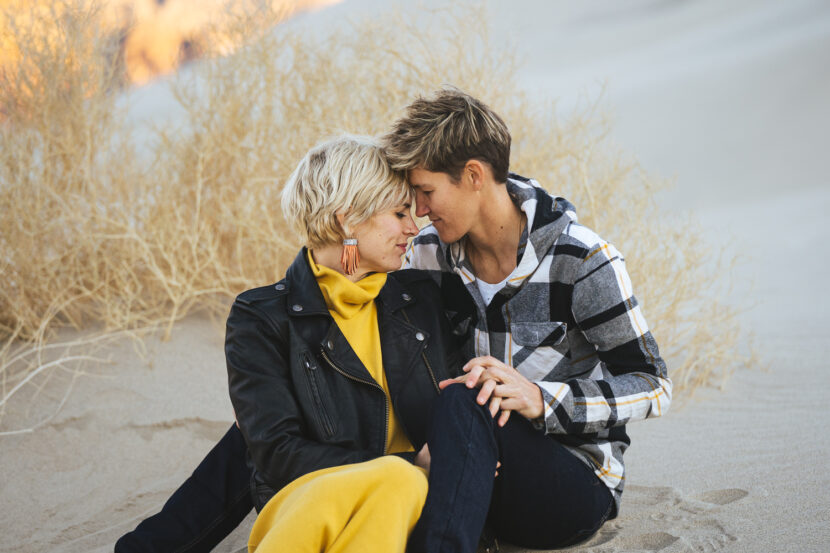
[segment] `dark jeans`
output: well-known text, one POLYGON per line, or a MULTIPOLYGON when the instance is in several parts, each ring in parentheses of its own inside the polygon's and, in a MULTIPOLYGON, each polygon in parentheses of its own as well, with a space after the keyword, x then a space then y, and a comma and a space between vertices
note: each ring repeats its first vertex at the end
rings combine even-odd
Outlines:
MULTIPOLYGON (((453 384, 445 390, 434 405, 428 438, 432 459, 427 500, 409 543, 408 551, 415 553, 474 552, 486 520, 497 538, 525 547, 547 549, 562 547, 583 541, 595 533, 611 513, 614 505, 610 492, 587 467, 553 438, 538 431, 523 417, 514 414, 504 428, 498 428, 486 408, 475 404, 477 391, 453 384), (497 459, 502 463, 498 478, 493 478, 497 459)), ((115 547, 115 553, 183 552, 209 552, 244 519, 253 507, 246 446, 238 427, 232 426, 191 475, 169 499, 160 512, 141 522, 135 530, 121 537, 115 547)))
POLYGON ((132 531, 121 537, 115 545, 115 553, 185 552, 190 553, 209 552, 242 522, 253 507, 250 488, 251 471, 246 462, 247 448, 241 433, 234 424, 188 478, 167 501, 160 512, 144 520, 132 531))
POLYGON ((445 389, 433 407, 428 433, 431 461, 428 496, 420 518, 409 540, 408 553, 474 553, 486 521, 497 538, 525 547, 540 549, 560 548, 580 542, 593 535, 611 514, 614 504, 612 494, 590 469, 552 437, 537 430, 524 417, 514 414, 503 428, 498 427, 486 407, 478 405, 475 401, 478 390, 470 390, 458 383, 445 389), (498 477, 494 478, 497 460, 502 462, 498 477))

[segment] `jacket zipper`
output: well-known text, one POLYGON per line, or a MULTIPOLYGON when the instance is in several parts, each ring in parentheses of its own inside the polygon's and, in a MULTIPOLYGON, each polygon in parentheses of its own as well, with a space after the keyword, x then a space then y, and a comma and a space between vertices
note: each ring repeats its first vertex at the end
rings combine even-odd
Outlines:
POLYGON ((368 381, 360 379, 348 374, 337 366, 326 353, 325 349, 321 347, 321 353, 323 357, 334 370, 348 379, 370 386, 379 390, 384 395, 385 418, 383 442, 383 455, 387 453, 388 430, 389 422, 389 399, 381 386, 375 382, 368 381))
POLYGON ((307 355, 304 355, 304 363, 309 374, 308 376, 314 397, 320 407, 320 414, 324 428, 330 437, 334 434, 333 425, 332 425, 322 400, 317 384, 314 372, 315 370, 310 360, 307 355))
MULTIPOLYGON (((423 348, 422 347, 421 353, 422 359, 423 359, 436 391, 440 394, 440 389, 438 385, 436 377, 434 375, 432 368, 430 364, 423 348)), ((401 312, 408 323, 412 325, 410 318, 404 310, 401 310, 401 312)))

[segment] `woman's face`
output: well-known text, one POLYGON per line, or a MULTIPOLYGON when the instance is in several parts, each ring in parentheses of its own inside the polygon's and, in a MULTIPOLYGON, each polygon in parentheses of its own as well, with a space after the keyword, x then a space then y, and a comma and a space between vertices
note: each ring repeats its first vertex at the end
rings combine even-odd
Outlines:
POLYGON ((387 272, 400 269, 402 263, 401 258, 406 251, 408 240, 417 234, 418 230, 412 218, 410 210, 411 205, 407 203, 386 211, 377 213, 366 221, 354 227, 353 234, 358 241, 358 248, 360 255, 359 269, 363 271, 380 272, 387 272))
POLYGON ((428 216, 443 242, 448 243, 456 242, 464 236, 476 222, 479 211, 479 197, 470 181, 463 177, 455 184, 447 173, 429 171, 421 168, 409 170, 408 179, 415 192, 416 206, 416 217, 428 216))

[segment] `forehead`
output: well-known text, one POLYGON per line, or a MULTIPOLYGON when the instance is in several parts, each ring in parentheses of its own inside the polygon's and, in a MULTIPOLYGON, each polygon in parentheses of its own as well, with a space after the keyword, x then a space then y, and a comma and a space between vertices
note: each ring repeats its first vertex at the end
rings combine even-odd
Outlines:
POLYGON ((375 211, 374 214, 387 214, 391 213, 396 212, 402 209, 410 209, 412 204, 410 198, 405 200, 398 203, 391 204, 375 211))
POLYGON ((450 178, 446 173, 429 171, 421 168, 417 168, 409 171, 407 176, 410 186, 417 189, 427 186, 436 186, 450 182, 450 178))

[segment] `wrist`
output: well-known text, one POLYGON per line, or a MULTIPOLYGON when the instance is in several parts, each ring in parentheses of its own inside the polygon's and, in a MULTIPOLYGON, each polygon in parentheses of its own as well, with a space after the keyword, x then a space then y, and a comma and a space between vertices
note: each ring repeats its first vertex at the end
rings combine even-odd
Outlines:
POLYGON ((543 395, 540 387, 534 383, 535 392, 532 397, 531 406, 532 406, 530 416, 527 418, 534 422, 537 419, 544 419, 544 412, 545 412, 543 395))

